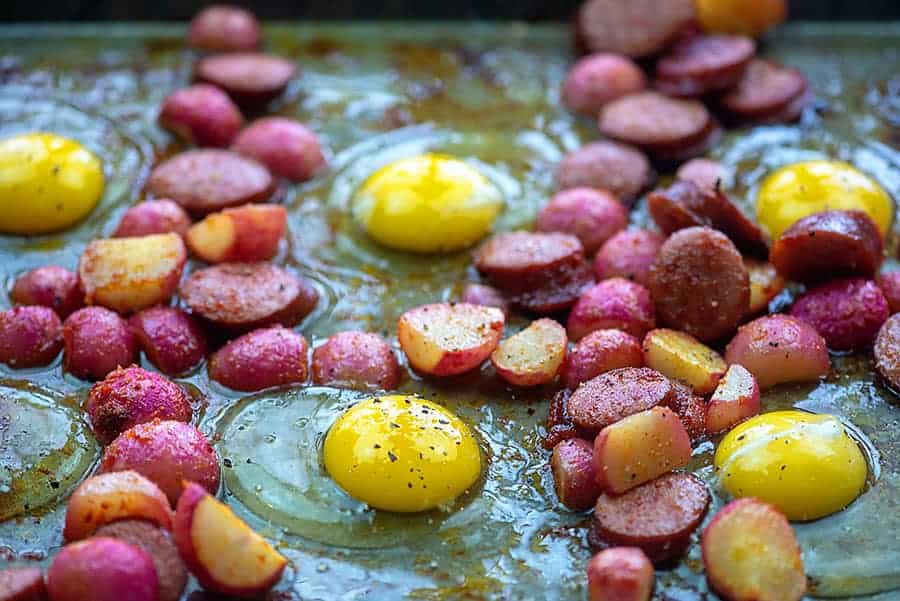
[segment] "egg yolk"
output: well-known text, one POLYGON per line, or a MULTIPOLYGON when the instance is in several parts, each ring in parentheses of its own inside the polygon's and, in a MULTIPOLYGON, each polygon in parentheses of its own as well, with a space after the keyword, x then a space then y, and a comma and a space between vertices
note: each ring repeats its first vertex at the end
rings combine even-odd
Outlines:
POLYGON ((757 194, 757 214, 760 224, 765 227, 773 238, 777 238, 798 220, 812 214, 832 210, 859 210, 868 213, 883 235, 887 232, 891 223, 893 208, 892 200, 885 190, 874 180, 849 164, 837 161, 818 160, 787 165, 775 171, 764 180, 757 194))
POLYGON ((755 497, 775 505, 792 521, 814 520, 842 510, 859 496, 865 484, 868 468, 863 453, 840 421, 832 415, 806 413, 801 411, 778 411, 757 416, 732 429, 722 440, 716 451, 714 461, 722 485, 733 497, 755 497))
POLYGON ((17 234, 38 234, 60 230, 70 226, 85 217, 97 204, 103 194, 104 180, 101 161, 78 142, 49 133, 33 133, 17 136, 0 141, 0 232, 17 234))
POLYGON ((479 477, 482 466, 480 449, 470 428, 455 415, 435 403, 410 396, 394 395, 365 400, 345 412, 329 430, 324 443, 324 462, 326 470, 339 486, 353 497, 374 508, 396 512, 418 512, 445 506, 469 489, 479 477))
POLYGON ((355 219, 380 243, 396 249, 424 253, 453 251, 468 247, 483 238, 490 230, 503 205, 503 199, 498 189, 481 173, 466 163, 451 157, 437 154, 426 154, 400 160, 382 168, 369 177, 356 194, 352 209, 355 219))

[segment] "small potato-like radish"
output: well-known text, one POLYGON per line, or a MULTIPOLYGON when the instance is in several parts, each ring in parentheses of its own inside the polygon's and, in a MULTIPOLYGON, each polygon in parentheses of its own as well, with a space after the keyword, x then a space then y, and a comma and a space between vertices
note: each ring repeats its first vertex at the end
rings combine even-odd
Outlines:
POLYGON ((158 120, 161 126, 178 136, 188 143, 208 147, 224 147, 229 145, 243 125, 243 118, 240 111, 225 92, 214 86, 206 84, 196 84, 170 93, 163 101, 158 120))
POLYGON ((0 601, 45 601, 47 594, 43 574, 40 568, 8 568, 0 572, 0 601))
POLYGON ((64 364, 66 371, 82 379, 99 380, 117 368, 138 362, 139 352, 136 340, 126 321, 114 312, 102 307, 86 307, 71 314, 63 324, 64 356, 64 364))
POLYGON ((178 503, 173 534, 174 539, 183 560, 202 586, 209 591, 231 595, 251 597, 261 594, 276 584, 288 561, 264 539, 233 513, 228 506, 218 501, 201 486, 195 483, 188 483, 178 503))
POLYGON ((211 214, 190 228, 185 238, 192 253, 207 263, 265 261, 271 259, 277 254, 279 244, 285 234, 287 226, 287 212, 283 206, 271 204, 257 204, 222 210, 222 212, 211 214))
POLYGON ((66 541, 80 540, 92 535, 100 527, 119 520, 130 519, 140 519, 149 521, 167 530, 172 530, 172 511, 167 497, 154 483, 134 471, 122 471, 97 475, 87 479, 76 489, 70 498, 67 507, 63 536, 66 541))
POLYGON ((596 480, 594 461, 593 446, 591 442, 580 438, 570 438, 559 443, 553 448, 551 463, 557 497, 563 505, 574 511, 585 511, 593 506, 601 492, 596 480))
POLYGON ((589 601, 649 601, 654 587, 655 575, 652 563, 640 549, 632 547, 615 547, 603 551, 593 556, 587 567, 589 601))
POLYGON ((889 308, 891 315, 900 312, 900 271, 885 273, 878 277, 877 282, 888 303, 889 308))
POLYGON ((138 237, 159 234, 175 233, 184 237, 191 225, 191 219, 183 208, 173 201, 166 199, 160 199, 143 202, 130 208, 125 212, 117 228, 111 236, 115 238, 128 237, 138 237))
POLYGON ((83 295, 78 284, 78 279, 75 273, 62 267, 54 265, 46 265, 27 272, 17 278, 10 292, 10 297, 13 302, 22 305, 37 305, 52 308, 62 320, 84 305, 83 295))
POLYGON ((627 94, 643 91, 648 83, 642 70, 629 58, 613 53, 596 53, 583 58, 572 67, 567 75, 562 88, 562 101, 571 110, 591 116, 597 116, 604 104, 627 94))
POLYGON ((836 351, 858 351, 870 347, 879 330, 890 314, 888 303, 879 287, 873 281, 860 278, 836 280, 814 287, 799 298, 790 310, 790 314, 812 325, 824 339, 829 349, 836 351))
POLYGON ((598 483, 604 491, 619 494, 688 464, 691 456, 691 442, 689 434, 676 414, 664 406, 654 408, 629 416, 603 429, 594 441, 594 457, 598 483))
POLYGON ((242 8, 228 5, 211 5, 197 13, 191 21, 187 41, 189 46, 198 49, 223 52, 234 51, 248 51, 257 49, 260 45, 261 39, 261 29, 257 18, 250 12, 242 8))
POLYGON ((47 573, 47 589, 50 601, 159 601, 160 588, 155 566, 150 555, 138 546, 114 538, 96 537, 65 546, 54 559, 47 573))
POLYGON ((92 387, 83 408, 90 419, 95 435, 100 442, 107 444, 123 432, 136 425, 158 419, 188 422, 192 419, 192 410, 188 396, 179 386, 158 373, 150 372, 138 367, 118 368, 92 387))
POLYGON ((158 306, 143 310, 131 317, 129 323, 139 343, 150 362, 168 376, 180 376, 190 371, 202 362, 207 353, 207 343, 205 333, 194 318, 178 308, 158 306))
POLYGON ((713 190, 725 183, 729 175, 725 167, 719 162, 703 158, 695 158, 681 165, 676 172, 676 178, 681 181, 688 181, 693 183, 699 188, 703 190, 713 190))
POLYGON ((62 324, 58 316, 49 308, 41 306, 20 306, 0 313, 0 362, 8 365, 13 368, 25 368, 49 365, 63 347, 62 324))
POLYGON ((786 282, 771 263, 764 262, 745 257, 744 262, 749 275, 750 289, 750 299, 748 315, 757 315, 766 311, 771 301, 784 289, 786 282))
POLYGON ((691 386, 697 394, 705 395, 713 391, 727 368, 725 361, 717 352, 687 334, 670 329, 660 328, 648 332, 643 341, 643 352, 646 365, 670 378, 680 380, 691 386))
POLYGON ((238 134, 232 146, 232 150, 255 159, 264 165, 273 173, 297 182, 303 182, 309 180, 326 167, 326 160, 316 134, 306 126, 296 121, 282 117, 266 117, 253 122, 238 134))
POLYGON ((614 235, 605 242, 596 255, 594 263, 594 268, 597 279, 602 280, 618 277, 633 281, 645 287, 648 286, 650 269, 665 239, 662 235, 657 232, 649 230, 627 230, 614 235))
POLYGON ((149 479, 164 492, 174 507, 182 492, 182 480, 195 481, 214 494, 218 491, 220 472, 217 455, 207 439, 198 429, 187 423, 171 420, 156 420, 136 425, 122 433, 105 448, 99 472, 134 471, 149 479))
POLYGON ((567 388, 574 390, 580 384, 614 369, 629 367, 644 367, 644 359, 640 341, 629 334, 616 329, 603 329, 592 332, 580 340, 572 351, 568 353, 562 372, 563 381, 567 388))
POLYGON ((618 329, 636 337, 641 338, 656 325, 654 306, 648 290, 639 284, 620 278, 612 278, 601 282, 586 291, 578 300, 570 313, 567 323, 567 329, 570 339, 577 341, 593 331, 601 329, 618 329))
POLYGON ((255 330, 231 341, 212 355, 209 360, 208 366, 209 378, 233 390, 251 392, 282 385, 302 383, 308 379, 308 343, 302 335, 281 326, 275 326, 268 328, 255 330))
POLYGON ((738 363, 730 366, 720 381, 707 406, 706 413, 706 429, 712 433, 722 432, 730 429, 742 421, 760 413, 760 389, 752 373, 738 363))
POLYGON ((417 370, 430 375, 445 376, 460 374, 476 368, 485 361, 499 344, 505 321, 502 311, 496 308, 461 303, 457 304, 439 303, 421 306, 405 312, 398 321, 398 340, 411 365, 417 370))
POLYGON ((170 233, 149 236, 95 240, 88 245, 81 257, 78 268, 79 279, 88 304, 98 304, 122 313, 130 313, 153 305, 168 302, 177 287, 187 258, 187 252, 182 238, 178 234, 170 233))
POLYGON ((830 369, 830 362, 825 341, 811 325, 794 317, 778 314, 759 318, 742 326, 726 348, 725 363, 742 365, 755 377, 761 390, 765 390, 779 384, 813 381, 827 375, 830 369))
POLYGON ((373 333, 348 331, 333 335, 313 352, 312 367, 312 379, 315 384, 353 388, 391 390, 396 388, 401 379, 401 370, 393 350, 381 336, 373 333))
POLYGON ((588 256, 592 255, 612 236, 627 226, 628 220, 628 211, 611 193, 593 188, 580 187, 565 190, 558 193, 544 206, 538 215, 536 225, 537 231, 566 233, 576 236, 582 243, 585 252, 588 256))
POLYGON ((509 312, 508 304, 500 291, 491 286, 477 283, 470 283, 466 285, 461 296, 461 302, 464 303, 499 308, 507 317, 509 312))
POLYGON ((557 322, 547 317, 531 323, 526 329, 501 342, 489 357, 499 376, 512 385, 525 387, 545 384, 554 380, 565 359, 568 341, 565 329, 557 322))
POLYGON ((743 498, 731 502, 720 510, 705 529, 701 537, 702 555, 708 583, 714 591, 728 601, 799 601, 804 595, 807 583, 799 543, 787 519, 775 507, 754 498, 743 498))
POLYGON ((179 601, 187 583, 188 573, 168 532, 147 521, 137 520, 122 520, 103 526, 96 531, 95 536, 113 538, 139 547, 151 557, 155 567, 160 587, 159 601, 179 601))

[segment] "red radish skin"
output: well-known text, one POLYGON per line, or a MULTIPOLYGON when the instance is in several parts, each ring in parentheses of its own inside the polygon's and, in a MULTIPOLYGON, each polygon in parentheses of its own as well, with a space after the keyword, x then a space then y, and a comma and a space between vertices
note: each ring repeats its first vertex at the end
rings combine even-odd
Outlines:
POLYGON ((591 116, 596 116, 605 104, 627 94, 644 90, 647 85, 646 77, 640 67, 627 57, 611 53, 596 53, 580 59, 568 72, 562 87, 562 101, 571 110, 591 116))
POLYGON ((740 365, 735 364, 730 366, 721 380, 709 401, 706 411, 706 427, 710 432, 715 433, 727 431, 742 421, 758 414, 760 410, 760 389, 755 377, 747 369, 740 365))
POLYGON ((47 575, 47 585, 50 601, 159 601, 159 581, 152 558, 138 546, 108 537, 97 537, 65 546, 54 558, 47 575))
POLYGON ((491 286, 475 283, 469 283, 465 287, 459 301, 464 303, 499 308, 508 318, 509 312, 508 303, 500 291, 491 286))
POLYGON ((580 438, 572 438, 558 443, 553 449, 551 460, 551 469, 553 474, 557 497, 564 506, 573 511, 584 511, 591 508, 594 504, 601 491, 597 483, 593 457, 593 446, 591 442, 580 438))
POLYGON ((191 21, 187 39, 188 45, 194 48, 211 51, 225 52, 232 51, 248 51, 257 49, 261 42, 261 29, 257 18, 250 12, 239 7, 224 5, 211 5, 198 12, 191 21))
POLYGON ((641 550, 633 547, 618 547, 602 551, 593 557, 587 566, 588 589, 590 601, 649 601, 654 587, 655 573, 651 562, 641 550))
POLYGON ((594 270, 598 280, 604 280, 618 277, 633 281, 645 287, 649 285, 650 269, 666 238, 653 230, 627 230, 614 235, 599 249, 594 261, 594 270))
POLYGON ((14 303, 22 305, 37 305, 47 307, 54 310, 61 319, 65 319, 70 314, 84 305, 84 297, 79 287, 77 273, 56 265, 46 265, 24 273, 17 278, 10 292, 10 298, 14 303))
POLYGON ((253 158, 266 166, 273 173, 296 182, 303 182, 311 179, 326 168, 327 162, 316 134, 308 126, 293 120, 281 117, 267 117, 253 122, 238 134, 232 146, 232 150, 253 158))
POLYGON ((131 317, 128 322, 138 342, 150 362, 168 376, 181 376, 193 370, 204 360, 208 351, 206 335, 197 321, 190 315, 177 308, 159 306, 144 310, 131 317))
POLYGON ((8 568, 0 572, 0 601, 46 601, 47 595, 43 574, 40 568, 8 568))
POLYGON ((166 199, 158 199, 144 202, 128 209, 124 214, 112 237, 131 237, 157 234, 174 233, 184 236, 191 225, 191 220, 187 213, 174 201, 166 199))
POLYGON ((643 338, 646 332, 656 327, 656 318, 652 299, 648 290, 639 284, 620 278, 613 278, 599 283, 589 289, 579 298, 568 317, 567 328, 570 339, 577 341, 593 331, 603 329, 618 329, 638 338, 643 338))
POLYGON ((880 275, 877 282, 888 303, 891 315, 900 312, 900 271, 895 271, 880 275))
POLYGON ((627 226, 628 216, 626 208, 609 192, 591 188, 573 188, 557 193, 539 212, 536 225, 537 231, 566 233, 576 236, 582 243, 585 253, 589 256, 593 255, 609 238, 627 226))
POLYGON ((250 392, 283 385, 304 383, 308 378, 308 343, 302 335, 281 326, 275 326, 268 328, 255 330, 231 341, 212 355, 209 360, 208 369, 210 379, 234 390, 250 392))
POLYGON ((163 101, 159 117, 159 124, 188 143, 208 147, 225 147, 229 145, 243 125, 243 118, 239 110, 226 93, 214 86, 206 84, 197 84, 171 92, 163 101))
POLYGON ((0 362, 14 368, 26 368, 44 366, 50 364, 63 348, 62 323, 54 311, 49 308, 41 306, 19 306, 0 313, 0 362))
POLYGON ((627 367, 644 367, 643 353, 640 341, 631 335, 616 329, 601 329, 590 333, 579 341, 567 355, 562 374, 563 381, 567 388, 574 390, 580 384, 612 370, 627 367))
POLYGON ((79 378, 99 381, 118 368, 125 367, 138 362, 139 358, 138 344, 127 322, 115 312, 102 307, 86 307, 71 314, 63 324, 64 356, 64 364, 66 371, 79 378))
POLYGON ((382 337, 373 333, 348 331, 338 333, 330 337, 314 350, 312 362, 312 377, 314 384, 365 389, 393 390, 400 384, 401 372, 399 364, 392 348, 382 337))

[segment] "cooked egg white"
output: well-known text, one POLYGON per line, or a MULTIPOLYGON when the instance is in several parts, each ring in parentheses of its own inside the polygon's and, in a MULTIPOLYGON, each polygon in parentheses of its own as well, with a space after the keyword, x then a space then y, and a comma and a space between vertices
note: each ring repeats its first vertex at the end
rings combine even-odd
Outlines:
POLYGON ((718 445, 714 460, 721 484, 733 497, 757 497, 778 507, 790 520, 801 521, 814 520, 840 511, 857 498, 864 488, 868 472, 866 460, 859 446, 838 418, 831 415, 792 411, 778 411, 757 416, 733 428, 718 445))
POLYGON ((471 429, 455 415, 435 403, 411 396, 393 395, 365 400, 345 412, 329 430, 324 443, 324 464, 328 473, 340 487, 353 497, 375 508, 395 512, 418 512, 445 506, 464 493, 477 481, 482 469, 481 453, 471 429))
POLYGON ((76 141, 50 133, 30 133, 0 140, 0 232, 17 234, 39 234, 65 229, 85 217, 99 202, 105 187, 101 160, 76 141))
POLYGON ((372 174, 356 193, 352 207, 354 217, 376 241, 391 248, 422 253, 447 252, 469 247, 487 235, 503 206, 502 194, 482 173, 463 161, 442 154, 423 154, 391 163, 372 174))
POLYGON ((767 229, 774 240, 798 220, 812 214, 832 210, 858 210, 868 213, 883 234, 888 231, 892 218, 892 199, 876 181, 845 162, 825 160, 817 160, 787 165, 770 174, 763 182, 757 195, 757 215, 762 226, 767 229))

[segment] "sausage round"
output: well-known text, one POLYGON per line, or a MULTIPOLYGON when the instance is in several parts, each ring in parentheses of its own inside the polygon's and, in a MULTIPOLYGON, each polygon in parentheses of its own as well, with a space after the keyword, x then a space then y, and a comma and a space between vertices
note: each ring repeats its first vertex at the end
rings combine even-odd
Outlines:
POLYGON ((659 372, 648 368, 628 368, 613 369, 580 385, 569 397, 566 407, 568 417, 577 428, 594 435, 607 426, 636 413, 650 409, 660 404, 667 405, 671 402, 674 393, 671 382, 659 372))
POLYGON ((720 135, 719 129, 704 105, 697 100, 674 99, 652 91, 648 91, 623 97, 606 105, 600 114, 599 126, 602 133, 617 140, 635 145, 656 156, 668 160, 695 153, 697 149, 708 144, 711 137, 720 135))
POLYGON ((203 58, 197 63, 194 74, 196 80, 214 85, 222 89, 240 106, 251 110, 260 109, 283 92, 296 73, 295 65, 289 61, 282 58, 260 53, 232 53, 214 55, 203 58))
POLYGON ((748 65, 736 86, 723 94, 719 100, 720 107, 734 118, 753 121, 775 121, 781 118, 788 120, 799 116, 800 111, 790 110, 793 104, 806 99, 808 87, 807 81, 801 72, 792 68, 786 68, 771 62, 759 59, 755 59, 748 65))
POLYGON ((237 205, 267 201, 275 191, 275 182, 269 171, 262 165, 254 160, 229 151, 209 149, 188 151, 178 154, 158 165, 151 171, 147 184, 147 191, 156 198, 170 198, 194 215, 203 215, 237 205))
POLYGON ((657 315, 664 325, 682 330, 704 342, 716 341, 734 330, 748 310, 750 297, 749 276, 740 254, 735 246, 724 234, 706 227, 692 227, 675 232, 663 245, 651 268, 650 277, 650 290, 655 303, 657 315))
POLYGON ((548 273, 544 282, 532 288, 510 295, 510 302, 515 306, 525 311, 543 315, 558 313, 571 308, 578 300, 594 283, 593 273, 589 265, 583 261, 573 265, 565 265, 548 273))
POLYGON ((883 324, 876 338, 874 346, 875 365, 878 373, 885 382, 895 393, 900 394, 900 314, 895 314, 883 324))
POLYGON ((607 190, 626 203, 634 201, 643 190, 649 186, 654 178, 654 173, 646 156, 640 151, 630 146, 610 141, 600 141, 588 144, 565 156, 557 168, 556 179, 560 189, 588 187, 607 190))
POLYGON ((697 396, 691 388, 679 381, 672 381, 673 394, 667 407, 677 413, 690 436, 691 440, 695 442, 706 434, 706 404, 703 398, 697 396))
POLYGON ((639 58, 656 54, 677 37, 695 18, 694 0, 590 0, 582 5, 577 15, 576 34, 580 45, 593 52, 608 51, 639 58))
POLYGON ((799 220, 784 232, 773 244, 770 254, 770 261, 781 275, 788 279, 808 284, 824 280, 856 275, 872 279, 883 261, 883 241, 877 226, 867 214, 861 211, 828 211, 810 215, 799 220))
POLYGON ((656 64, 656 87, 668 95, 683 97, 693 97, 728 88, 736 84, 749 64, 755 53, 755 43, 749 37, 728 35, 696 35, 684 39, 671 48, 656 64))
POLYGON ((696 477, 688 473, 674 472, 639 486, 622 495, 602 494, 595 505, 593 526, 589 538, 592 547, 619 546, 631 546, 641 548, 654 563, 661 563, 681 556, 686 550, 690 542, 690 535, 698 527, 706 513, 711 497, 706 485, 696 477))
POLYGON ((269 263, 232 263, 206 268, 193 273, 181 286, 180 293, 181 297, 194 314, 212 323, 234 331, 245 331, 276 323, 290 327, 298 323, 315 308, 318 301, 318 291, 306 280, 269 263))

